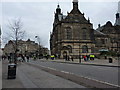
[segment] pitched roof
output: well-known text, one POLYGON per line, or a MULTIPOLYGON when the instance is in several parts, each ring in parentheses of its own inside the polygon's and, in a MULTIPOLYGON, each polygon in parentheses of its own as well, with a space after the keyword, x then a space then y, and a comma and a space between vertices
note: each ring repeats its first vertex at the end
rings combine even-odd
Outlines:
POLYGON ((94 34, 97 35, 107 35, 97 30, 94 30, 94 34))
POLYGON ((89 23, 90 24, 89 20, 86 20, 85 16, 84 18, 84 14, 82 14, 79 10, 78 8, 78 10, 72 9, 70 13, 68 13, 68 14, 63 21, 70 22, 74 22, 84 24, 88 24, 89 23))

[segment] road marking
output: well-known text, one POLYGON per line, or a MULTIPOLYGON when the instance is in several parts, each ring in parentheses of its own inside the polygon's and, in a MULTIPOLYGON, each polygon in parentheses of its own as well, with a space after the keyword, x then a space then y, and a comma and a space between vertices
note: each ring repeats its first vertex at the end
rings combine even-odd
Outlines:
POLYGON ((56 70, 57 72, 57 69, 49 67, 46 67, 53 70, 56 70))
POLYGON ((80 76, 81 77, 91 80, 92 80, 102 83, 106 84, 117 87, 120 87, 119 85, 112 84, 104 81, 96 80, 98 79, 93 79, 88 77, 80 76))
POLYGON ((59 71, 65 73, 69 73, 71 72, 63 71, 59 71))
MULTIPOLYGON (((44 68, 49 68, 50 69, 58 71, 57 70, 57 69, 45 66, 42 65, 38 65, 44 68)), ((35 63, 34 65, 36 65, 35 63)))
MULTIPOLYGON (((110 85, 112 86, 115 86, 115 87, 120 87, 119 85, 112 84, 104 81, 100 81, 101 80, 93 79, 88 77, 80 76, 80 77, 86 78, 86 79, 93 80, 94 81, 110 85)), ((61 71, 53 68, 48 67, 49 69, 56 70, 56 71, 59 71, 64 73, 73 74, 75 73, 67 72, 67 71, 61 71)), ((75 75, 76 75, 76 74, 75 75)))

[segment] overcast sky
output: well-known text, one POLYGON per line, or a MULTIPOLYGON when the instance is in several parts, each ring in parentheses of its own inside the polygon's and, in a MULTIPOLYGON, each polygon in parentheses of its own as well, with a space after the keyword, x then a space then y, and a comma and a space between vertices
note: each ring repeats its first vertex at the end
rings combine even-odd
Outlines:
MULTIPOLYGON (((58 2, 64 15, 67 15, 67 10, 69 13, 72 9, 72 0, 16 0, 2 0, 2 4, 0 4, 0 9, 2 13, 1 15, 0 13, 0 23, 2 26, 2 38, 6 37, 6 32, 10 32, 10 30, 6 27, 8 23, 8 20, 12 20, 16 18, 20 18, 20 16, 23 23, 23 30, 25 30, 27 34, 27 35, 25 39, 31 38, 29 39, 34 40, 36 35, 40 37, 42 45, 49 48, 49 41, 50 37, 49 37, 53 27, 54 13, 57 7, 58 2)), ((93 28, 96 29, 98 25, 99 24, 104 25, 107 21, 111 21, 114 26, 115 20, 115 15, 118 10, 118 2, 119 0, 83 0, 79 0, 79 8, 82 13, 84 12, 86 19, 90 18, 91 23, 93 23, 93 28)), ((3 44, 2 46, 4 46, 3 44)))

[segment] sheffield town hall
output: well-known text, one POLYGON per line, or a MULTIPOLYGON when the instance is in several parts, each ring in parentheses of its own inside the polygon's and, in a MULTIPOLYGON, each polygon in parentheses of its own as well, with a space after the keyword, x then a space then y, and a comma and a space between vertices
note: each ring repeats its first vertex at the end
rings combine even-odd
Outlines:
POLYGON ((54 17, 53 29, 50 35, 50 44, 51 54, 57 55, 59 58, 63 58, 66 56, 71 56, 75 58, 79 58, 79 56, 88 55, 92 54, 96 55, 96 56, 100 54, 101 51, 107 51, 120 52, 120 16, 119 17, 120 12, 117 12, 116 15, 116 20, 114 25, 109 21, 107 21, 105 25, 102 26, 99 24, 97 29, 93 29, 93 25, 90 21, 88 17, 88 19, 85 18, 84 13, 80 13, 82 12, 79 10, 78 0, 73 0, 73 7, 71 11, 66 15, 63 15, 63 13, 61 13, 61 10, 60 5, 57 5, 56 11, 54 17))

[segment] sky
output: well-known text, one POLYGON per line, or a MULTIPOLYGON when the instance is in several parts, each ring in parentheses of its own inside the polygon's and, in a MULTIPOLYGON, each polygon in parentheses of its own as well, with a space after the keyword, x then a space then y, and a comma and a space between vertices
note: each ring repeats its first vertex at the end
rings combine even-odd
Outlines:
MULTIPOLYGON (((50 36, 50 32, 52 32, 53 27, 54 13, 57 7, 58 3, 59 3, 61 9, 64 15, 67 15, 67 12, 70 12, 72 9, 73 8, 72 3, 73 0, 2 0, 2 2, 0 4, 0 12, 1 10, 0 17, 0 24, 2 27, 2 46, 3 48, 5 44, 7 41, 6 39, 7 33, 11 32, 7 26, 8 25, 8 21, 11 21, 17 18, 21 18, 22 24, 23 22, 23 27, 22 29, 26 31, 26 37, 23 39, 27 40, 29 38, 32 40, 37 42, 35 36, 39 36, 40 37, 41 45, 49 48, 50 47, 49 42, 50 36)), ((118 1, 120 0, 79 0, 79 8, 81 12, 85 14, 86 20, 89 17, 90 20, 93 25, 93 27, 95 30, 98 26, 98 24, 104 25, 107 21, 111 21, 114 26, 115 20, 115 15, 118 11, 118 1)))

